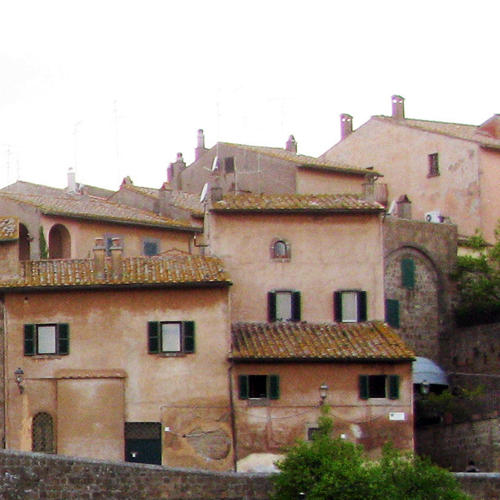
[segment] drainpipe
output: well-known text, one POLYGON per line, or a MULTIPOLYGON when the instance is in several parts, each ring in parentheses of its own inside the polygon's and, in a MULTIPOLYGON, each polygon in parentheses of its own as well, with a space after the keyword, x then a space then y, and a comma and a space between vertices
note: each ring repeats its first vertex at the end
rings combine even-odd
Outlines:
POLYGON ((230 364, 228 371, 229 391, 230 404, 231 420, 231 428, 233 443, 234 450, 233 451, 233 464, 234 472, 237 472, 237 463, 238 459, 237 452, 237 443, 236 420, 236 415, 234 403, 233 384, 233 362, 231 359, 230 364))

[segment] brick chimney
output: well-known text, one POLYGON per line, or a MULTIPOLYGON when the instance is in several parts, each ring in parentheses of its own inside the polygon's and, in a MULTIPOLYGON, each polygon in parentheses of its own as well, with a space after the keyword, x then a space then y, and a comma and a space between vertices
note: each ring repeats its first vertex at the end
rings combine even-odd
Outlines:
POLYGON ((100 279, 104 278, 105 274, 105 260, 106 248, 104 245, 104 238, 95 238, 95 245, 93 249, 94 259, 94 265, 96 276, 99 280, 100 279))
POLYGON ((205 140, 204 131, 201 129, 198 130, 197 142, 197 146, 195 149, 195 160, 197 160, 208 150, 205 146, 205 140))
POLYGON ((404 120, 405 118, 404 105, 404 98, 400 96, 396 95, 392 95, 392 118, 398 120, 404 120))
POLYGON ((347 114, 342 114, 340 115, 341 121, 341 140, 345 139, 348 136, 353 132, 353 124, 352 122, 353 118, 351 115, 347 114))
POLYGON ((290 135, 288 140, 286 144, 286 151, 292 152, 293 153, 297 153, 297 143, 293 135, 290 135))
POLYGON ((165 216, 169 215, 169 208, 171 203, 172 195, 172 188, 168 183, 164 183, 159 191, 159 214, 165 216))
POLYGON ((182 153, 178 153, 177 157, 175 162, 170 164, 167 170, 167 177, 169 182, 174 190, 182 190, 182 182, 181 175, 182 171, 186 168, 186 163, 184 162, 182 153))

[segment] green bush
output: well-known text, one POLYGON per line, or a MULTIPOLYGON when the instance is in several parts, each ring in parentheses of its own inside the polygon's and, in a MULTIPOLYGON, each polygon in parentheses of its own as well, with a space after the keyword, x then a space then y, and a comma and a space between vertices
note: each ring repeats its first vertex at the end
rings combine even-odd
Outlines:
POLYGON ((324 414, 320 423, 320 430, 311 442, 300 442, 289 450, 284 459, 277 464, 280 472, 273 477, 274 489, 270 500, 297 500, 302 492, 305 496, 305 500, 471 500, 461 489, 451 473, 412 453, 402 453, 396 450, 390 445, 384 447, 382 458, 378 461, 370 461, 364 457, 362 447, 341 439, 330 439, 328 429, 332 426, 324 414))

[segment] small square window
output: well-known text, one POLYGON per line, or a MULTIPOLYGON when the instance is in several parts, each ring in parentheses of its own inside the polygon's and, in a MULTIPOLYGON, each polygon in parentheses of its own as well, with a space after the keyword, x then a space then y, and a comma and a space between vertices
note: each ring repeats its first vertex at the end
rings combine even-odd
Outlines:
POLYGON ((359 397, 362 399, 381 399, 385 398, 394 399, 399 399, 399 376, 395 375, 359 375, 359 397))
POLYGON ((146 256, 155 256, 159 254, 159 241, 157 240, 149 239, 143 241, 143 254, 146 256))
POLYGON ((279 377, 276 375, 239 375, 239 395, 240 399, 279 399, 279 377))
POLYGON ((429 166, 429 170, 428 177, 433 177, 438 176, 440 175, 439 168, 439 157, 438 153, 428 154, 429 166))
POLYGON ((282 239, 277 239, 272 242, 271 247, 271 258, 277 260, 283 260, 291 258, 291 248, 290 243, 282 239))
POLYGON ((224 165, 225 173, 233 173, 235 170, 235 164, 234 157, 226 157, 224 160, 224 165))

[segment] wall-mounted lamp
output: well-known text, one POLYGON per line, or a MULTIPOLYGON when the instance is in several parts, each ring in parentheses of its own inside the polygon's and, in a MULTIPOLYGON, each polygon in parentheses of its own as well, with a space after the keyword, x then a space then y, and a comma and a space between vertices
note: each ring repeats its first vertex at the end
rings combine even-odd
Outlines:
POLYGON ((328 394, 328 387, 325 382, 319 388, 320 406, 324 404, 325 401, 328 394))
POLYGON ((421 394, 425 396, 429 394, 430 390, 430 383, 426 380, 424 379, 420 385, 420 390, 421 394))
POLYGON ((19 390, 21 394, 24 392, 24 386, 23 382, 24 382, 23 378, 24 374, 23 370, 20 367, 16 369, 14 373, 15 377, 15 381, 18 386, 19 390))

